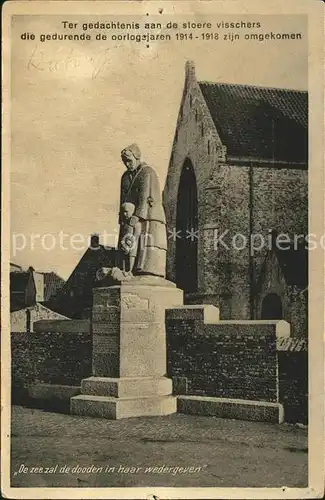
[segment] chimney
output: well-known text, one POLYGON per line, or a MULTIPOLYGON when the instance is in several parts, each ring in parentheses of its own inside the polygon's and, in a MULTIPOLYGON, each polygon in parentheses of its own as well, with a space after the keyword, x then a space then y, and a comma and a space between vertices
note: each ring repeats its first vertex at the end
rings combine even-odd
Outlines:
POLYGON ((99 246, 99 235, 96 233, 92 234, 91 233, 90 240, 90 248, 93 249, 97 249, 99 246))

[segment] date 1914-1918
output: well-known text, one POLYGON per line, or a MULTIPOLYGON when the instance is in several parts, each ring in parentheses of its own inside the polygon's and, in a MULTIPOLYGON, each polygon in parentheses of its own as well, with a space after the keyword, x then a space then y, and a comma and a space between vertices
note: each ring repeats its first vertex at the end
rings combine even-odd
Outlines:
POLYGON ((239 34, 237 33, 230 32, 228 33, 224 33, 220 35, 218 32, 205 32, 195 35, 192 33, 184 33, 180 32, 175 34, 177 40, 181 41, 198 39, 205 40, 223 40, 230 41, 239 40, 240 38, 239 34))

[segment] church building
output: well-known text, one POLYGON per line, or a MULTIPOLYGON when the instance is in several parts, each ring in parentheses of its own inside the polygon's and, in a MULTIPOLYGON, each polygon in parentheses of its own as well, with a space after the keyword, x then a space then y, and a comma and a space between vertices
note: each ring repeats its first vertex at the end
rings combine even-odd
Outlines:
POLYGON ((194 62, 186 62, 184 89, 179 111, 163 197, 168 230, 167 277, 185 291, 186 303, 208 303, 220 307, 220 319, 284 319, 291 324, 292 336, 307 338, 308 282, 308 262, 305 237, 308 233, 308 93, 303 91, 203 81, 197 81, 194 62))

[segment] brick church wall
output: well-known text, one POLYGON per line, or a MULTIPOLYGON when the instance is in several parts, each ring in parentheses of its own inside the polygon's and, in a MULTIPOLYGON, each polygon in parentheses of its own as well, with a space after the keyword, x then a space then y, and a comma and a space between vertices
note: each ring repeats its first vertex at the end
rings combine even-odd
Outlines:
POLYGON ((249 189, 248 168, 232 166, 221 164, 215 169, 206 189, 204 218, 205 228, 204 263, 204 293, 209 296, 215 296, 214 304, 220 308, 222 319, 250 319, 250 286, 249 263, 249 189), (222 242, 218 241, 218 236, 222 237, 222 242))
MULTIPOLYGON (((287 234, 292 239, 297 235, 301 234, 306 235, 308 232, 308 174, 307 170, 288 168, 273 168, 253 166, 252 183, 252 233, 258 233, 263 235, 266 241, 270 230, 274 229, 281 233, 287 234)), ((262 250, 256 252, 254 256, 255 277, 258 278, 262 264, 265 258, 268 249, 266 245, 262 250)))
POLYGON ((308 335, 308 294, 306 289, 303 293, 298 287, 294 286, 290 288, 290 308, 288 312, 288 320, 294 327, 294 337, 307 339, 308 335))
MULTIPOLYGON (((308 234, 307 207, 307 171, 281 168, 253 167, 251 173, 249 167, 221 164, 214 169, 205 189, 203 220, 204 224, 203 259, 199 259, 202 287, 201 291, 205 296, 205 303, 210 303, 219 307, 222 319, 239 319, 260 318, 259 311, 254 311, 254 302, 260 304, 262 297, 253 297, 252 283, 258 281, 271 241, 271 230, 275 229, 293 239, 295 235, 308 234), (250 248, 249 240, 251 235, 261 235, 265 242, 263 248, 254 250, 250 248), (217 242, 217 236, 222 234, 228 232, 222 239, 228 248, 217 242)), ((279 294, 282 298, 284 307, 287 313, 283 318, 293 324, 293 336, 306 336, 307 309, 303 299, 299 298, 299 291, 294 292, 285 285, 279 294)))

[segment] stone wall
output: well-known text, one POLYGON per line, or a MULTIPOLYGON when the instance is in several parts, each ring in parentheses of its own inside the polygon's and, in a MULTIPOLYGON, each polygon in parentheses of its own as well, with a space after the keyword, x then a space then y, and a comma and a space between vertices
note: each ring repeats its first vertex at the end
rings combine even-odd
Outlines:
MULTIPOLYGON (((219 311, 211 306, 194 306, 168 310, 166 323, 167 339, 167 375, 173 379, 174 393, 180 395, 196 395, 283 403, 286 421, 308 423, 308 358, 306 341, 288 337, 288 324, 284 322, 232 321, 219 321, 219 311)), ((79 386, 82 379, 92 375, 92 347, 88 321, 46 321, 37 323, 36 329, 43 330, 46 323, 49 331, 32 333, 11 333, 12 384, 12 402, 19 405, 29 401, 30 387, 50 385, 55 386, 79 386)))
POLYGON ((91 365, 92 361, 91 352, 92 348, 90 331, 64 332, 24 333, 17 332, 11 334, 12 398, 14 402, 22 402, 28 398, 28 388, 34 384, 48 384, 68 386, 79 386, 82 379, 91 375, 91 365))
POLYGON ((286 422, 300 422, 306 424, 308 423, 308 355, 307 342, 303 339, 295 339, 285 339, 278 343, 279 385, 279 396, 284 408, 286 422))
POLYGON ((277 326, 276 322, 236 322, 221 321, 213 324, 206 324, 200 314, 201 309, 192 310, 185 308, 183 309, 167 311, 168 376, 174 378, 185 377, 187 382, 187 394, 273 402, 278 402, 278 384, 277 369, 276 332, 277 326))
POLYGON ((167 375, 173 379, 175 393, 181 395, 191 395, 271 402, 280 402, 285 406, 285 420, 306 422, 307 417, 306 366, 307 352, 299 353, 288 351, 291 339, 286 337, 287 333, 284 322, 258 321, 221 321, 213 323, 205 322, 203 316, 199 317, 199 311, 185 309, 167 311, 167 375), (290 342, 279 352, 278 345, 282 338, 290 342))
POLYGON ((28 386, 34 382, 37 363, 31 346, 31 333, 16 332, 18 333, 11 333, 11 386, 12 402, 19 404, 24 403, 28 398, 28 386))

